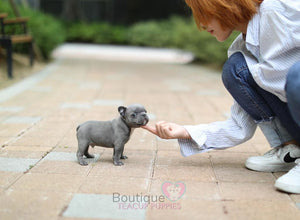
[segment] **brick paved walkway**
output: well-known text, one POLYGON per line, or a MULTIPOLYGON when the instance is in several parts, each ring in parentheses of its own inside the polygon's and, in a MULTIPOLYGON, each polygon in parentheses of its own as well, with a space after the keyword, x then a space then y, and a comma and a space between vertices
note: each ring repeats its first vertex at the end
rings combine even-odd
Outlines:
POLYGON ((130 62, 84 58, 74 52, 72 58, 57 59, 44 70, 14 86, 0 92, 0 219, 93 219, 188 219, 300 219, 300 196, 287 194, 274 190, 274 180, 284 173, 262 173, 250 171, 244 168, 244 162, 249 156, 261 154, 268 150, 268 145, 259 131, 251 141, 235 148, 196 155, 186 158, 182 157, 176 141, 168 141, 159 139, 142 129, 136 129, 125 148, 125 154, 129 157, 121 167, 114 166, 112 162, 112 150, 99 147, 89 150, 97 157, 84 167, 78 164, 75 157, 77 146, 75 131, 78 124, 87 120, 109 120, 117 116, 117 106, 135 103, 142 103, 149 112, 151 125, 160 119, 185 124, 205 123, 225 119, 229 112, 232 100, 221 84, 220 73, 195 65, 143 62, 130 62))

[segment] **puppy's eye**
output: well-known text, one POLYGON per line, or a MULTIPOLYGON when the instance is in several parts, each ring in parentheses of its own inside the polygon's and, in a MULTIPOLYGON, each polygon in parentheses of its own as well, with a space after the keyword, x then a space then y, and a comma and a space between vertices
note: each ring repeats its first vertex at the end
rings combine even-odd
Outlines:
POLYGON ((135 118, 137 116, 135 115, 137 114, 133 113, 132 112, 131 117, 135 118))

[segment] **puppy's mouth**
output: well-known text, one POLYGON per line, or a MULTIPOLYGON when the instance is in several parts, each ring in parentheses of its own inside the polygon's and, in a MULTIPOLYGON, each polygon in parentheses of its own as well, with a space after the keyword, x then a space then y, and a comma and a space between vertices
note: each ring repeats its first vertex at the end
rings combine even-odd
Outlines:
POLYGON ((142 121, 144 122, 137 123, 137 126, 140 126, 138 127, 146 125, 148 122, 150 120, 146 118, 142 121))

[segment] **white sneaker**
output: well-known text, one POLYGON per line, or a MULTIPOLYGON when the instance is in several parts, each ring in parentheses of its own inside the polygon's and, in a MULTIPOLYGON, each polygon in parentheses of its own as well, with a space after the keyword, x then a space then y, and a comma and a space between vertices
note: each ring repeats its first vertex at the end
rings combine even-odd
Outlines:
POLYGON ((296 145, 292 144, 291 144, 284 146, 280 146, 272 149, 262 156, 259 156, 249 157, 246 162, 245 165, 247 168, 252 170, 264 172, 277 172, 288 171, 294 167, 296 165, 295 162, 297 158, 300 158, 300 147, 296 145))
POLYGON ((287 173, 279 178, 277 180, 275 183, 275 187, 280 190, 290 193, 295 193, 299 194, 300 192, 300 161, 299 159, 296 161, 297 165, 287 173))

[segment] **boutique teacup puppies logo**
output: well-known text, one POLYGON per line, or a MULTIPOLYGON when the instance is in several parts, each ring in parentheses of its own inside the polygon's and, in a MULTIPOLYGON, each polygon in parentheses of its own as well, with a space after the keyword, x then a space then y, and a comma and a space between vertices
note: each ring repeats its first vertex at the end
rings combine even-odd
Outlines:
POLYGON ((186 187, 184 183, 182 182, 176 182, 174 183, 167 181, 162 184, 162 192, 165 196, 168 199, 173 202, 175 202, 179 200, 185 193, 186 191, 186 187))
POLYGON ((161 184, 161 188, 162 194, 158 195, 143 193, 143 192, 130 195, 123 195, 115 191, 112 196, 112 202, 117 204, 118 209, 126 210, 135 209, 133 210, 144 209, 170 210, 181 210, 181 204, 178 200, 182 198, 186 191, 186 185, 182 182, 179 181, 174 183, 167 181, 161 184))

